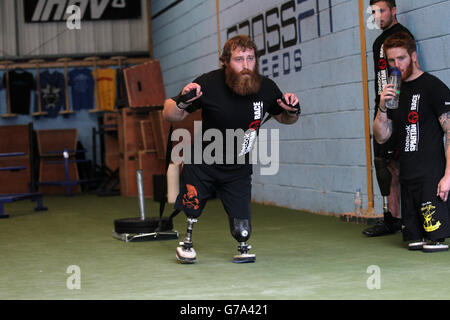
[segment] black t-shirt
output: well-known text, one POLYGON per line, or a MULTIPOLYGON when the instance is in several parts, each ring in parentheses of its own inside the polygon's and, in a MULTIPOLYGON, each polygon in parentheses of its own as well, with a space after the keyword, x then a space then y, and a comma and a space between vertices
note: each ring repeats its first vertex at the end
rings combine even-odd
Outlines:
MULTIPOLYGON (((35 88, 34 79, 31 73, 24 71, 21 72, 14 70, 9 72, 9 87, 11 107, 11 113, 20 114, 26 115, 30 113, 30 96, 31 90, 35 88)), ((6 89, 6 73, 3 79, 3 85, 6 89)))
MULTIPOLYGON (((261 87, 258 93, 246 96, 241 96, 236 94, 226 85, 224 69, 219 69, 202 75, 193 81, 201 86, 203 95, 189 106, 185 111, 192 112, 202 108, 202 129, 203 135, 209 129, 215 129, 221 132, 223 139, 223 156, 216 159, 221 159, 212 163, 216 168, 225 169, 242 170, 243 173, 252 174, 249 153, 252 148, 265 114, 277 115, 285 110, 279 106, 276 100, 282 97, 282 93, 276 84, 270 79, 266 77, 262 77, 261 87), (231 134, 232 130, 239 131, 245 134, 230 144, 230 140, 225 138, 231 134)), ((211 143, 216 140, 212 139, 214 141, 203 141, 203 151, 211 143)), ((203 163, 212 164, 207 162, 203 161, 203 163)), ((213 156, 216 154, 211 152, 213 156)))
POLYGON ((444 133, 438 118, 445 113, 450 112, 450 90, 443 82, 431 74, 423 73, 421 76, 414 80, 402 84, 399 100, 399 108, 394 110, 388 108, 388 116, 393 122, 393 134, 398 140, 400 151, 400 178, 404 181, 410 181, 441 177, 444 175, 446 160, 443 139, 444 133))
POLYGON ((380 95, 388 81, 389 73, 389 65, 387 59, 384 54, 383 48, 383 44, 386 39, 393 34, 400 32, 406 32, 414 38, 408 29, 399 23, 397 23, 389 29, 385 31, 374 41, 373 46, 374 69, 375 75, 374 84, 375 82, 375 107, 374 118, 379 106, 380 99, 380 95))

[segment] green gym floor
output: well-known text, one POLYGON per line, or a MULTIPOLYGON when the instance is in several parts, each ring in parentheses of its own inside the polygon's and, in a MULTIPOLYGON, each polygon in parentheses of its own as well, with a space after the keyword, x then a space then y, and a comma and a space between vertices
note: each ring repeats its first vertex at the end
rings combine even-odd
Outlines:
MULTIPOLYGON (((413 252, 406 250, 400 234, 376 238, 367 238, 360 233, 366 226, 343 222, 336 217, 311 214, 278 207, 253 204, 253 233, 249 242, 254 248, 250 251, 256 254, 256 264, 235 264, 230 261, 237 252, 237 242, 231 237, 225 212, 217 199, 208 202, 203 215, 194 228, 194 242, 198 255, 198 263, 191 265, 181 265, 176 261, 175 252, 178 242, 184 238, 186 227, 185 217, 182 213, 174 219, 175 228, 180 234, 180 240, 141 242, 123 242, 112 237, 114 219, 140 216, 137 198, 119 197, 104 198, 85 194, 71 197, 59 196, 44 196, 44 203, 50 210, 42 212, 33 212, 34 204, 27 200, 5 205, 5 211, 10 214, 10 219, 0 219, 0 300, 61 300, 65 299, 110 300, 232 300, 369 299, 450 299, 450 252, 433 253, 413 252), (69 289, 74 274, 70 266, 79 267, 79 289, 69 289)), ((157 203, 146 199, 147 216, 157 216, 157 203)), ((172 209, 172 205, 167 205, 166 213, 172 209)))

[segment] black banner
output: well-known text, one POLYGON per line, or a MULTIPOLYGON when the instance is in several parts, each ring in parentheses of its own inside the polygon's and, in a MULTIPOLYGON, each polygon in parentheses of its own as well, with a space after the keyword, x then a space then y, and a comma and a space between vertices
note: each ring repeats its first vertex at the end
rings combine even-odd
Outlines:
POLYGON ((81 21, 117 20, 122 19, 136 19, 141 17, 141 0, 79 0, 75 1, 65 0, 24 0, 24 9, 25 23, 60 22, 65 21, 69 16, 78 15, 81 21), (73 4, 75 7, 70 8, 73 4))

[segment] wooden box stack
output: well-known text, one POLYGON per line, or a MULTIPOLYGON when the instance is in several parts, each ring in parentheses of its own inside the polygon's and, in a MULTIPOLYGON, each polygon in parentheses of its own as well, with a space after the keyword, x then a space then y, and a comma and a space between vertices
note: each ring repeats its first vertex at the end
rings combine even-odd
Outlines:
POLYGON ((105 125, 104 143, 105 147, 105 163, 108 168, 113 172, 120 167, 120 163, 119 140, 118 129, 119 113, 105 113, 103 120, 103 125, 105 125))
MULTIPOLYGON (((49 130, 40 130, 36 131, 40 159, 39 174, 39 182, 51 182, 58 181, 62 182, 66 180, 65 174, 65 170, 63 151, 65 149, 69 150, 69 160, 76 160, 76 153, 72 151, 77 150, 77 129, 51 129, 49 130), (53 163, 57 161, 61 163, 53 163)), ((65 194, 67 190, 66 186, 50 185, 39 185, 39 191, 48 194, 65 194)), ((68 166, 69 172, 69 180, 74 181, 79 180, 79 176, 77 163, 73 162, 69 162, 68 166)), ((81 188, 79 184, 71 186, 71 193, 81 193, 81 188)))
POLYGON ((161 113, 161 111, 148 111, 138 110, 131 108, 121 109, 118 128, 120 163, 120 181, 121 195, 128 196, 137 196, 137 192, 136 169, 143 169, 143 184, 145 197, 153 197, 153 175, 158 174, 164 174, 165 154, 165 143, 162 142, 167 140, 168 124, 165 127, 162 134, 156 134, 155 123, 151 119, 154 114, 161 113))
POLYGON ((0 194, 19 193, 26 193, 30 191, 30 156, 29 125, 9 125, 7 126, 0 126, 0 153, 26 153, 23 155, 19 155, 11 157, 0 157, 0 167, 26 167, 22 170, 8 171, 0 171, 0 194))
POLYGON ((162 109, 165 99, 165 90, 159 60, 154 60, 138 66, 131 67, 124 70, 125 80, 130 108, 121 109, 118 127, 120 162, 120 174, 121 194, 127 196, 137 196, 136 169, 143 169, 143 184, 145 197, 153 197, 153 176, 164 174, 165 164, 165 151, 169 124, 162 120, 162 109))

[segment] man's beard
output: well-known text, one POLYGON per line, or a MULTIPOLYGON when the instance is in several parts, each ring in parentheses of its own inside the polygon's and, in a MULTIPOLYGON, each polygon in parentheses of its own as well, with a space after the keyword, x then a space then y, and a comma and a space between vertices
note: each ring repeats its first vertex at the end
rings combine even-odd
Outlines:
POLYGON ((410 77, 413 72, 413 63, 414 63, 411 59, 410 63, 406 69, 406 70, 402 72, 402 81, 403 81, 408 78, 410 77))
POLYGON ((388 19, 390 20, 384 20, 382 24, 381 20, 379 25, 381 30, 385 31, 386 30, 390 27, 393 22, 393 19, 388 19))
POLYGON ((245 69, 240 72, 237 72, 230 67, 226 67, 225 69, 226 83, 234 93, 243 96, 255 94, 259 91, 261 84, 261 77, 256 67, 253 72, 248 69, 245 69))

